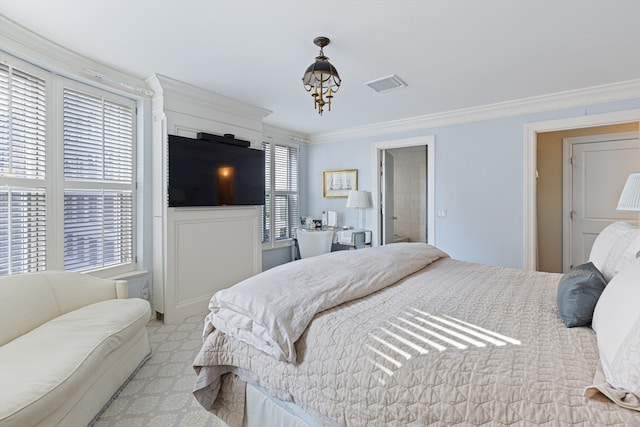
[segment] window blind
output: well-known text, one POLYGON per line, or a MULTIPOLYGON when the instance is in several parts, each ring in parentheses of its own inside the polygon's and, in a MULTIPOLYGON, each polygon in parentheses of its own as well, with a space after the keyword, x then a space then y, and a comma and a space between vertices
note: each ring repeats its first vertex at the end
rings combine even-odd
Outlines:
POLYGON ((133 257, 133 227, 134 223, 133 184, 133 109, 101 98, 65 88, 63 98, 63 135, 65 188, 64 193, 64 269, 80 271, 107 267, 131 262, 133 257))
POLYGON ((45 84, 44 80, 15 69, 0 63, 0 175, 5 176, 45 180, 45 147, 46 113, 45 84))
POLYGON ((263 148, 265 152, 265 171, 266 175, 265 186, 266 198, 263 213, 263 242, 272 242, 292 238, 293 230, 297 226, 299 213, 298 202, 299 198, 298 187, 299 152, 297 146, 291 146, 279 143, 269 142, 263 142, 263 148))
POLYGON ((46 269, 46 205, 47 199, 45 186, 46 170, 46 103, 45 80, 5 64, 0 64, 0 275, 42 270, 46 269))
POLYGON ((64 269, 78 271, 111 266, 131 261, 133 234, 133 200, 131 192, 75 190, 66 190, 64 198, 64 234, 65 238, 64 251, 64 269))
POLYGON ((86 85, 66 79, 0 52, 0 274, 14 274, 48 269, 91 270, 103 269, 105 275, 132 270, 135 250, 135 101, 86 85), (49 129, 60 129, 59 136, 49 129), (51 236, 62 236, 54 240, 51 236))
POLYGON ((0 188, 0 275, 38 271, 46 269, 46 215, 45 194, 44 190, 33 188, 5 188, 0 188))
POLYGON ((118 105, 100 98, 65 89, 64 94, 64 116, 63 120, 64 134, 64 170, 65 180, 96 181, 103 181, 131 183, 133 166, 132 159, 132 149, 133 116, 131 108, 118 105))

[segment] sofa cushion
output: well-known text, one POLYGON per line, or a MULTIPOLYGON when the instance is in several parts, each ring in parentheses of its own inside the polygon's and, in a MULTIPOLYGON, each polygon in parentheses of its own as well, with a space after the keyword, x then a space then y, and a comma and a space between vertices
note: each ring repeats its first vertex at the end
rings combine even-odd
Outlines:
POLYGON ((149 302, 135 298, 131 299, 113 299, 86 306, 58 317, 0 347, 0 423, 17 419, 25 419, 25 412, 29 421, 36 424, 66 401, 71 394, 90 385, 88 380, 105 357, 143 329, 150 318, 151 313, 149 302))
POLYGON ((97 278, 86 274, 51 270, 42 272, 11 275, 0 277, 0 335, 0 346, 30 331, 60 315, 97 302, 109 299, 115 299, 118 295, 118 284, 127 282, 97 278))
POLYGON ((61 314, 56 298, 55 292, 47 284, 46 277, 34 275, 27 281, 14 280, 11 276, 0 277, 0 325, 0 345, 4 345, 10 341, 34 329, 61 314))

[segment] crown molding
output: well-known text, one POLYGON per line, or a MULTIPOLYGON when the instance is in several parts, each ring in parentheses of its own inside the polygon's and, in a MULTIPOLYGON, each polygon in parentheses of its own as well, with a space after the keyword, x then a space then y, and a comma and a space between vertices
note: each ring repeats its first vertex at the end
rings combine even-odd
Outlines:
POLYGON ((288 142, 294 144, 308 144, 309 142, 308 136, 306 134, 295 132, 272 125, 266 124, 266 122, 263 126, 263 137, 269 139, 275 139, 279 141, 288 142))
POLYGON ((431 114, 347 129, 340 131, 316 134, 310 135, 310 143, 315 144, 374 137, 465 123, 515 116, 524 114, 555 110, 635 98, 640 98, 640 79, 626 81, 533 97, 431 114))
POLYGON ((0 50, 18 58, 60 75, 76 80, 108 88, 122 94, 133 95, 137 98, 150 98, 153 94, 147 87, 144 80, 137 78, 117 69, 95 61, 78 54, 35 33, 4 16, 0 14, 0 50))
POLYGON ((159 74, 155 74, 146 79, 146 82, 155 93, 156 98, 162 96, 167 97, 168 95, 172 97, 174 101, 182 101, 195 107, 215 109, 224 112, 249 118, 261 120, 273 112, 269 110, 251 105, 187 83, 159 74))

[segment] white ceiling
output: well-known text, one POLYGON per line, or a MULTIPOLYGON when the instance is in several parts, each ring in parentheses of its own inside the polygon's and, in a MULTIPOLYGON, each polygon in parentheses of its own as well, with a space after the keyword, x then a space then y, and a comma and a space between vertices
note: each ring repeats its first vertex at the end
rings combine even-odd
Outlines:
POLYGON ((640 78, 640 0, 625 0, 285 0, 0 0, 0 14, 71 50, 141 78, 157 73, 272 111, 265 123, 312 135, 400 119, 636 79, 640 78), (321 35, 328 36, 332 43, 323 50, 342 77, 342 86, 334 98, 332 109, 321 117, 314 111, 312 97, 302 88, 301 75, 319 52, 312 39, 321 35), (378 94, 364 84, 370 80, 395 74, 407 83, 407 87, 378 94))

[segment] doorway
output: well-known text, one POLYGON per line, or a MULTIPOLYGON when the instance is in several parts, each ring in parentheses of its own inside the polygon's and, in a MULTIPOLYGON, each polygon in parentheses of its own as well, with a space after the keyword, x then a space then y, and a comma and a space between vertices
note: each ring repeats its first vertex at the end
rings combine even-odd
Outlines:
POLYGON ((637 224, 638 215, 631 212, 623 212, 616 209, 620 193, 629 174, 640 170, 640 145, 639 132, 622 132, 620 133, 564 138, 563 167, 564 171, 563 188, 564 199, 563 216, 563 272, 568 271, 571 267, 587 262, 595 238, 608 225, 616 221, 625 221, 637 224))
POLYGON ((525 227, 524 252, 524 260, 523 265, 525 269, 559 272, 563 272, 563 229, 562 206, 563 202, 562 171, 562 137, 569 137, 640 130, 640 110, 627 110, 617 112, 525 124, 525 167, 524 171, 525 197, 524 223, 525 227), (555 135, 556 142, 545 142, 545 138, 555 135), (538 191, 546 186, 546 190, 538 191))
MULTIPOLYGON (((424 241, 435 246, 435 138, 433 134, 427 136, 379 142, 372 145, 372 170, 380 172, 386 154, 391 156, 392 150, 403 149, 412 149, 423 150, 426 158, 425 173, 427 179, 420 181, 425 191, 417 190, 426 195, 425 213, 426 217, 426 227, 422 227, 426 235, 424 241)), ((393 225, 393 215, 400 220, 400 216, 389 212, 384 193, 385 187, 383 176, 379 173, 374 173, 373 192, 373 203, 377 210, 373 216, 372 239, 372 245, 378 245, 383 244, 383 226, 387 222, 383 216, 387 208, 387 216, 393 225)), ((386 235, 392 239, 393 234, 400 236, 395 240, 402 239, 403 228, 393 233, 393 227, 389 226, 386 235)), ((419 210, 419 206, 415 206, 414 211, 419 210)), ((389 194, 389 201, 394 196, 389 194)), ((402 150, 395 153, 403 153, 402 150)))
POLYGON ((381 171, 381 194, 383 209, 381 209, 381 240, 383 244, 399 242, 427 242, 428 233, 427 226, 427 200, 428 196, 427 185, 427 169, 428 151, 425 145, 389 149, 385 149, 381 155, 382 160, 381 171))

